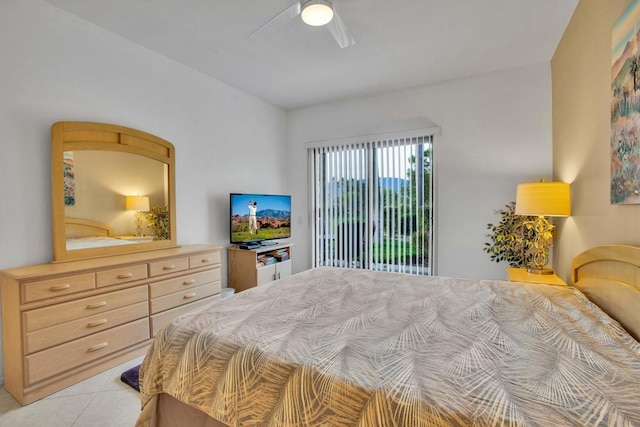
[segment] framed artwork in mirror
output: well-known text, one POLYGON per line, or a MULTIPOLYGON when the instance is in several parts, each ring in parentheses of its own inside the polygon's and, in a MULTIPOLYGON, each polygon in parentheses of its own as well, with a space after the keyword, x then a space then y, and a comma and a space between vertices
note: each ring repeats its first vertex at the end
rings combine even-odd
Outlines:
POLYGON ((73 165, 73 152, 63 152, 64 170, 64 206, 75 206, 75 185, 73 165))

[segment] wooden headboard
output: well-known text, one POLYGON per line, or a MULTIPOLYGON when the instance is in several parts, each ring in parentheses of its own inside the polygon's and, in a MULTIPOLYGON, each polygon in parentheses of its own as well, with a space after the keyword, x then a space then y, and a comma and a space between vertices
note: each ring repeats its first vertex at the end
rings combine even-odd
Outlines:
POLYGON ((112 230, 109 225, 90 220, 77 218, 71 218, 67 217, 65 220, 65 227, 67 239, 72 238, 77 238, 95 236, 103 236, 107 237, 112 235, 112 230))
POLYGON ((605 245, 590 249, 580 254, 573 259, 572 268, 572 284, 581 291, 592 301, 604 310, 611 317, 618 321, 636 340, 640 341, 640 247, 621 245, 605 245))

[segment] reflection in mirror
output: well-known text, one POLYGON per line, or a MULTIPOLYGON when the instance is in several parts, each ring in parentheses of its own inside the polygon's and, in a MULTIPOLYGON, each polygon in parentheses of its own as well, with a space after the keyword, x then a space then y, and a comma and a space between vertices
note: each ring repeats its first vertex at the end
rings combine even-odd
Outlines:
POLYGON ((107 245, 139 243, 169 238, 155 231, 156 227, 150 227, 146 219, 149 209, 155 212, 168 205, 168 166, 162 162, 142 156, 128 153, 92 150, 64 151, 65 167, 64 189, 65 193, 65 217, 89 220, 109 227, 115 239, 97 238, 89 232, 84 234, 75 227, 66 229, 67 251, 107 245), (148 206, 131 205, 131 199, 127 210, 127 196, 143 196, 148 198, 148 206), (137 226, 135 217, 139 212, 141 230, 136 230, 137 226))

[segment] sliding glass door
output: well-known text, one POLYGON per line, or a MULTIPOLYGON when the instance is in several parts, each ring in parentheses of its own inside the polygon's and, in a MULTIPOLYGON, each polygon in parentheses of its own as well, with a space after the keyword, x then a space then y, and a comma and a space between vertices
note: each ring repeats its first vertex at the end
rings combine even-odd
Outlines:
POLYGON ((432 160, 433 136, 422 136, 335 146, 316 147, 309 150, 311 168, 313 223, 313 266, 337 266, 419 274, 431 274, 432 224, 432 160))

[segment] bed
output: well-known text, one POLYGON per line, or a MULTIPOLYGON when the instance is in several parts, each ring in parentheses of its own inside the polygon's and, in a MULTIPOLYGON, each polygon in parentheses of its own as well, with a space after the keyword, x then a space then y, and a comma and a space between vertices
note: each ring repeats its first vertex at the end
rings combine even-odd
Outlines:
POLYGON ((71 250, 134 244, 134 242, 113 237, 111 228, 109 225, 91 220, 79 218, 65 217, 66 249, 71 250))
POLYGON ((574 287, 486 280, 469 280, 440 277, 423 277, 340 268, 317 268, 220 300, 201 312, 176 319, 157 334, 140 370, 142 409, 137 426, 170 426, 305 426, 613 425, 618 426, 640 425, 640 382, 639 303, 640 249, 626 246, 597 247, 576 257, 573 266, 574 287), (615 320, 587 298, 586 294, 604 306, 619 320, 615 320))

